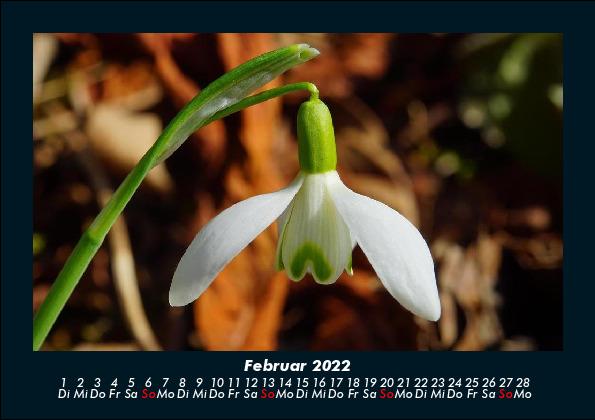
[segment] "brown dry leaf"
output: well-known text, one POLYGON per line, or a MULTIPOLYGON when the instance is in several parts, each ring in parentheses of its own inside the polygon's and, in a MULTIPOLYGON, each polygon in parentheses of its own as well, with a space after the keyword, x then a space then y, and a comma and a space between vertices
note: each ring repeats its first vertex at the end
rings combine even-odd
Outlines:
POLYGON ((563 260, 563 242, 561 237, 557 234, 548 232, 541 233, 531 238, 524 238, 516 237, 503 233, 502 236, 505 246, 514 252, 518 261, 522 266, 532 270, 541 269, 553 269, 561 267, 563 260))
POLYGON ((162 98, 163 94, 161 86, 157 79, 152 67, 149 63, 139 61, 127 66, 112 64, 108 65, 102 76, 101 91, 101 96, 97 102, 105 102, 123 107, 129 110, 138 111, 147 109, 156 105, 162 98))
POLYGON ((132 351, 138 351, 142 350, 137 344, 133 342, 127 343, 87 343, 83 342, 73 347, 74 351, 132 351))
POLYGON ((251 328, 246 338, 243 348, 248 350, 268 350, 277 348, 277 337, 282 321, 282 312, 284 308, 286 295, 287 295, 290 283, 284 272, 279 272, 274 274, 266 283, 266 289, 258 296, 257 307, 251 328))
POLYGON ((33 98, 34 102, 40 96, 41 85, 58 51, 58 43, 56 38, 53 34, 37 33, 33 35, 33 98))
POLYGON ((500 347, 500 351, 533 351, 537 350, 535 341, 529 337, 523 337, 521 336, 503 340, 503 341, 500 347))
MULTIPOLYGON (((159 136, 162 130, 161 120, 157 115, 149 113, 134 113, 123 108, 106 104, 101 104, 89 110, 88 119, 85 130, 89 138, 91 147, 104 161, 123 174, 128 173, 138 162, 159 136)), ((173 184, 165 165, 161 164, 154 168, 146 177, 147 184, 162 192, 171 191, 173 184)))
POLYGON ((73 45, 77 44, 89 49, 96 48, 98 43, 96 34, 86 33, 56 33, 55 36, 62 42, 66 44, 73 45))
POLYGON ((452 292, 458 273, 459 266, 462 264, 464 256, 460 246, 447 244, 441 259, 440 270, 438 274, 440 289, 440 297, 442 309, 441 317, 438 323, 441 335, 442 343, 447 349, 454 344, 458 336, 458 325, 456 301, 452 292))
MULTIPOLYGON (((148 51, 154 55, 156 71, 173 98, 175 105, 181 108, 195 96, 199 93, 199 88, 190 78, 186 76, 178 66, 171 54, 172 43, 176 38, 169 36, 163 36, 163 34, 147 33, 140 33, 136 35, 148 51)), ((187 34, 187 36, 192 37, 197 35, 187 34)), ((186 40, 186 37, 181 38, 186 40)))
POLYGON ((441 333, 441 347, 459 350, 483 350, 499 341, 502 337, 502 330, 497 313, 497 307, 499 302, 495 289, 496 282, 501 261, 502 248, 498 240, 482 232, 474 244, 465 249, 458 245, 450 242, 439 240, 434 243, 434 254, 440 263, 438 275, 442 308, 442 315, 438 325, 441 333), (462 309, 465 315, 465 327, 462 333, 458 331, 457 305, 462 309))
POLYGON ((305 42, 320 50, 321 55, 306 66, 296 67, 288 76, 288 82, 307 80, 314 80, 320 90, 327 97, 344 98, 349 96, 354 92, 354 77, 375 79, 381 77, 387 70, 389 63, 389 50, 391 41, 395 38, 395 34, 385 34, 381 33, 369 34, 362 33, 358 34, 281 34, 282 45, 305 42))
POLYGON ((398 133, 397 140, 398 144, 405 145, 413 145, 433 142, 431 135, 432 131, 452 117, 452 111, 448 105, 443 103, 435 104, 428 108, 421 100, 413 100, 408 104, 407 109, 409 120, 408 124, 398 133))
POLYGON ((253 283, 254 274, 251 265, 251 250, 247 249, 242 252, 230 262, 211 285, 195 303, 195 319, 201 341, 207 350, 238 350, 243 348, 255 317, 255 307, 250 301, 250 287, 253 283))

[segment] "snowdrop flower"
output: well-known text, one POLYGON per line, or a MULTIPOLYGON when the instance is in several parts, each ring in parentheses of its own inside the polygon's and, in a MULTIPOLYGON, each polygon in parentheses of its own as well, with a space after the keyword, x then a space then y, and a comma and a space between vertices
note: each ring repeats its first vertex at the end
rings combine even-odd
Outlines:
POLYGON ((343 184, 336 170, 336 149, 331 116, 327 106, 317 98, 312 98, 301 105, 298 114, 298 130, 300 173, 290 185, 280 191, 256 196, 236 204, 225 210, 207 224, 196 236, 179 263, 174 275, 169 295, 171 306, 183 306, 198 298, 228 263, 232 259, 274 221, 278 220, 279 232, 276 260, 276 268, 285 270, 289 278, 298 282, 309 272, 319 284, 333 284, 344 270, 352 275, 351 257, 353 249, 357 243, 366 255, 382 283, 394 298, 416 315, 435 322, 440 316, 440 303, 437 290, 433 261, 427 245, 419 231, 403 216, 386 205, 351 190, 343 184))

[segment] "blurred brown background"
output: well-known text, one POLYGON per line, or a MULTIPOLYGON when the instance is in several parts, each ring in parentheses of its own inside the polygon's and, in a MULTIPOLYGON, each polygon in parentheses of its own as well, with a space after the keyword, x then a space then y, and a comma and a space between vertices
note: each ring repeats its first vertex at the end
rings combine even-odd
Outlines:
POLYGON ((322 54, 270 84, 310 81, 318 86, 334 117, 339 157, 339 171, 347 186, 389 204, 418 225, 430 244, 435 259, 443 312, 439 323, 429 323, 407 313, 382 287, 359 247, 354 252, 354 277, 343 275, 334 286, 317 286, 309 276, 297 284, 273 270, 277 226, 268 229, 230 264, 197 302, 184 308, 169 308, 167 294, 175 266, 199 228, 225 207, 253 195, 275 190, 286 184, 298 171, 295 125, 296 109, 306 96, 300 93, 264 103, 200 129, 164 164, 154 170, 132 200, 90 266, 46 341, 45 350, 181 350, 291 349, 322 350, 560 350, 562 344, 562 38, 554 34, 34 34, 33 43, 34 234, 33 239, 33 310, 37 309, 79 237, 113 191, 178 110, 211 81, 253 56, 291 43, 308 42, 322 54))

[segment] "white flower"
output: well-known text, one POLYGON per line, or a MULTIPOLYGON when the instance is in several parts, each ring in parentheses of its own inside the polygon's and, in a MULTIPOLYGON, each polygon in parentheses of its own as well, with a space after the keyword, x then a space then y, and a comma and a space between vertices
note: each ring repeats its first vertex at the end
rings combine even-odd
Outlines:
MULTIPOLYGON (((414 314, 435 322, 440 316, 440 306, 432 257, 425 241, 417 229, 399 213, 382 203, 354 192, 345 186, 334 168, 336 161, 326 156, 322 159, 315 158, 319 165, 307 163, 313 153, 302 141, 307 135, 298 126, 302 171, 288 187, 276 192, 253 197, 228 208, 208 223, 195 238, 182 258, 174 274, 169 296, 171 306, 183 306, 198 298, 227 264, 232 259, 274 221, 278 219, 279 231, 276 261, 277 269, 284 269, 292 280, 299 281, 309 272, 319 284, 333 284, 344 270, 352 275, 351 260, 352 249, 358 244, 366 255, 380 280, 393 297, 414 314)), ((319 142, 321 130, 314 128, 315 136, 319 142)), ((310 118, 305 119, 310 125, 315 124, 310 118)), ((334 134, 332 138, 332 153, 334 153, 334 134)), ((322 152, 317 148, 314 154, 322 152)))

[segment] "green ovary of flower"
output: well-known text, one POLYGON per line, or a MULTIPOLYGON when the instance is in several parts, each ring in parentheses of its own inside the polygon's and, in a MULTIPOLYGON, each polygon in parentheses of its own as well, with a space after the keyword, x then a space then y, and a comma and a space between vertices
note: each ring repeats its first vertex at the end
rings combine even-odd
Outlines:
POLYGON ((336 169, 337 159, 335 140, 331 114, 327 106, 320 99, 314 98, 303 103, 299 108, 297 120, 298 141, 299 161, 302 172, 312 174, 328 172, 336 169))

